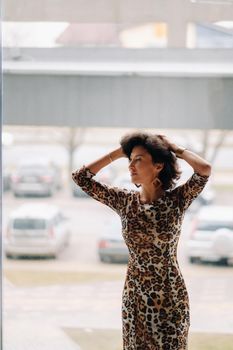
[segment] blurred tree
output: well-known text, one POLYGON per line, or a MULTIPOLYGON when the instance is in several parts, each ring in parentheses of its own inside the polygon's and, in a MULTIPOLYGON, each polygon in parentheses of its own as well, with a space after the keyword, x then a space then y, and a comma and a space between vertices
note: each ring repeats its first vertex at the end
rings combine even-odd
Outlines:
POLYGON ((221 130, 218 136, 218 139, 213 150, 212 156, 211 156, 210 160, 211 164, 214 164, 215 160, 220 149, 223 145, 226 137, 229 131, 225 130, 221 130))
POLYGON ((68 153, 68 177, 69 179, 73 170, 73 166, 74 154, 75 151, 84 141, 86 130, 86 128, 77 128, 71 127, 69 128, 68 129, 68 135, 67 133, 65 137, 63 137, 63 143, 68 153))
MULTIPOLYGON (((220 149, 224 143, 226 137, 228 132, 227 130, 220 130, 218 135, 217 140, 214 145, 212 154, 211 155, 209 158, 210 163, 213 165, 220 149)), ((211 130, 204 130, 203 133, 203 146, 201 154, 202 157, 207 158, 208 158, 208 155, 207 155, 209 144, 210 144, 211 130)))

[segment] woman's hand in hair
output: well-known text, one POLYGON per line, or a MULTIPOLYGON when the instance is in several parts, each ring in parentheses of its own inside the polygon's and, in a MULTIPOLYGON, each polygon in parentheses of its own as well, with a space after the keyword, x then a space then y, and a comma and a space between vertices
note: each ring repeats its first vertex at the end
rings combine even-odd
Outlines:
POLYGON ((163 142, 166 147, 171 151, 175 153, 176 153, 176 152, 179 147, 179 146, 175 144, 175 143, 170 140, 169 139, 167 136, 163 135, 157 135, 163 142))
POLYGON ((211 164, 207 161, 198 155, 193 152, 188 150, 183 147, 178 146, 174 143, 173 143, 164 135, 158 135, 161 140, 166 144, 169 149, 170 150, 175 153, 178 158, 182 158, 184 160, 193 168, 195 172, 199 174, 199 175, 208 176, 211 174, 211 164))

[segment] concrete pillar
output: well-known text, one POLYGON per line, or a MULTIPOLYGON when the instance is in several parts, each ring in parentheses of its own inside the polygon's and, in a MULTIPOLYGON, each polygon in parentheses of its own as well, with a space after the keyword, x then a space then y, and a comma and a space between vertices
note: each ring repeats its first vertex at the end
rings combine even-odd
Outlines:
POLYGON ((186 46, 186 42, 187 24, 183 20, 179 20, 179 18, 175 17, 172 19, 167 23, 168 27, 168 37, 167 46, 170 48, 185 48, 186 46))

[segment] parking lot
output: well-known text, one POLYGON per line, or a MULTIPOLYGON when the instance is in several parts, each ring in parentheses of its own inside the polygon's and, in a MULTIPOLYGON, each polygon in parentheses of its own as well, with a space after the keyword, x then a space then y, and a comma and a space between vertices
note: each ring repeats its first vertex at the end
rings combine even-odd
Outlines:
MULTIPOLYGON (((103 265, 99 260, 97 253, 97 243, 100 238, 109 228, 109 226, 115 217, 117 221, 117 215, 109 208, 87 197, 83 198, 73 197, 69 187, 67 186, 57 193, 52 197, 20 197, 15 198, 11 192, 6 192, 4 195, 3 218, 3 234, 6 233, 7 219, 12 211, 23 204, 44 203, 55 205, 59 207, 64 216, 68 218, 69 224, 72 233, 69 246, 63 250, 56 261, 46 261, 46 264, 75 264, 86 265, 95 267, 103 265)), ((186 258, 185 249, 185 243, 190 233, 190 223, 194 214, 187 212, 183 226, 183 229, 179 244, 179 260, 182 266, 190 266, 186 258)), ((232 200, 231 191, 218 191, 216 198, 216 204, 223 205, 232 205, 232 200)), ((14 264, 21 265, 42 264, 42 261, 25 260, 21 259, 16 261, 7 260, 6 266, 14 264)))
MULTIPOLYGON (((101 263, 97 253, 97 243, 99 239, 109 226, 109 223, 116 214, 108 208, 89 198, 74 198, 69 189, 65 188, 52 197, 23 197, 16 198, 9 192, 4 193, 4 225, 6 225, 8 215, 21 204, 26 203, 44 202, 57 205, 68 219, 72 234, 69 246, 63 250, 57 259, 33 259, 29 258, 13 259, 4 259, 4 266, 5 283, 4 288, 4 302, 5 334, 8 339, 17 339, 24 347, 23 337, 17 334, 14 324, 30 324, 35 326, 39 324, 46 329, 60 330, 64 328, 79 329, 121 329, 121 296, 126 268, 126 264, 101 263)), ((191 332, 233 333, 233 307, 232 296, 233 283, 232 270, 233 266, 223 266, 216 264, 190 264, 186 256, 186 244, 189 234, 192 215, 187 212, 179 245, 178 256, 181 269, 183 273, 190 296, 191 316, 191 332)), ((231 195, 227 191, 217 195, 217 204, 231 203, 231 195)), ((67 349, 77 349, 67 344, 67 349)), ((46 332, 44 328, 43 333, 46 340, 46 332)), ((7 344, 9 349, 14 345, 7 344)))

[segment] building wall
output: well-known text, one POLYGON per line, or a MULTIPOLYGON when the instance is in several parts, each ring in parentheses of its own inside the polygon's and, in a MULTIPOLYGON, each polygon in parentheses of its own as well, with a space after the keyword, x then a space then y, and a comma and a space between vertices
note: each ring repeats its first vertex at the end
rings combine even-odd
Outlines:
POLYGON ((77 76, 29 75, 5 74, 4 78, 3 111, 3 123, 10 125, 45 125, 68 126, 144 127, 163 128, 233 129, 233 101, 232 97, 233 85, 233 78, 201 77, 197 78, 181 77, 148 77, 126 76, 117 77, 101 76, 77 76))

